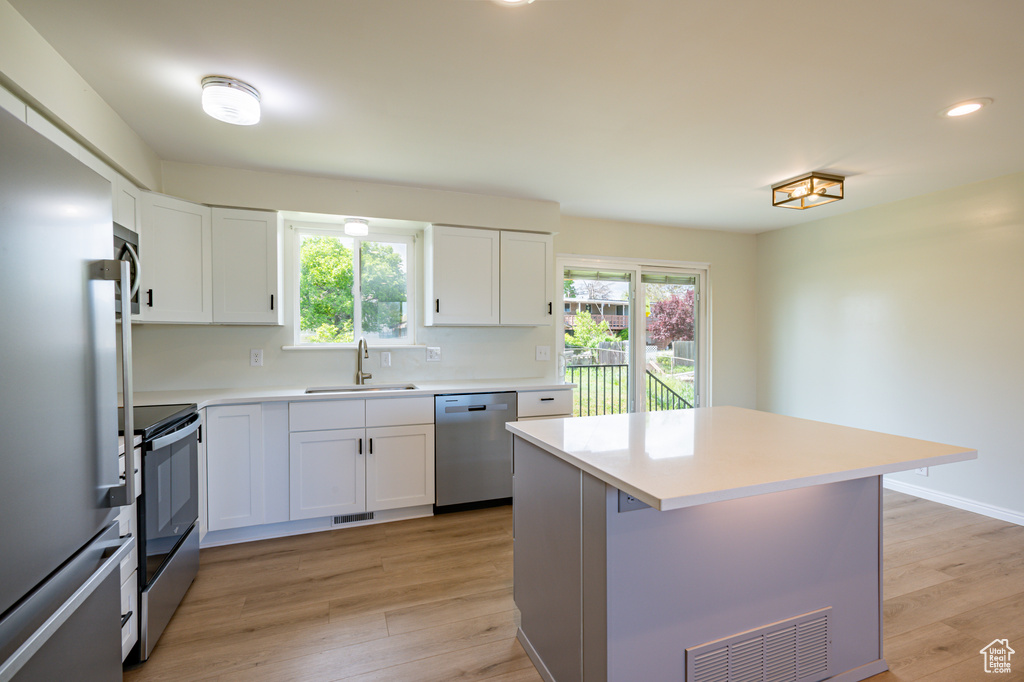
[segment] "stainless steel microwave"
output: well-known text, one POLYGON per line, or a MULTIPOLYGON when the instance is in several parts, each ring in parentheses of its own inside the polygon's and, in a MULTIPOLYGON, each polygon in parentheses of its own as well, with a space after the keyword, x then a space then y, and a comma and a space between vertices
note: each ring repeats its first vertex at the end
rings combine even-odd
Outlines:
MULTIPOLYGON (((113 250, 115 259, 128 261, 130 265, 131 297, 131 315, 140 313, 139 292, 139 276, 140 270, 139 247, 139 234, 121 225, 113 223, 113 250)), ((115 305, 116 312, 121 314, 121 298, 118 293, 115 305)), ((120 283, 116 283, 117 289, 120 292, 120 283)))

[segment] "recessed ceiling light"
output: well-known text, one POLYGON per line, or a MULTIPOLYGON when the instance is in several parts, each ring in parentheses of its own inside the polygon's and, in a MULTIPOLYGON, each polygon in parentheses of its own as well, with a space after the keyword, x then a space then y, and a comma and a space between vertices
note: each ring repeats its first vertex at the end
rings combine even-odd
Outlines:
POLYGON ((535 0, 495 0, 499 5, 513 6, 532 4, 535 0))
POLYGON ((235 125, 253 125, 260 121, 260 94, 254 87, 240 80, 221 76, 209 76, 202 79, 202 105, 205 112, 214 118, 235 125))
POLYGON ((993 100, 989 98, 979 98, 958 103, 943 110, 941 114, 948 117, 957 117, 967 115, 976 112, 986 105, 991 104, 993 100))

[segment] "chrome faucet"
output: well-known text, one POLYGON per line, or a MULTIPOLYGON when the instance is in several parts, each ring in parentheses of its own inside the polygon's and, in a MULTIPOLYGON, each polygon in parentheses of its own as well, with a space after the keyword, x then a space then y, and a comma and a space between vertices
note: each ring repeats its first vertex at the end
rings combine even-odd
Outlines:
POLYGON ((365 338, 360 338, 357 348, 357 364, 356 377, 355 381, 357 385, 361 385, 365 384, 366 380, 372 378, 372 374, 363 370, 363 359, 369 359, 368 346, 365 338))

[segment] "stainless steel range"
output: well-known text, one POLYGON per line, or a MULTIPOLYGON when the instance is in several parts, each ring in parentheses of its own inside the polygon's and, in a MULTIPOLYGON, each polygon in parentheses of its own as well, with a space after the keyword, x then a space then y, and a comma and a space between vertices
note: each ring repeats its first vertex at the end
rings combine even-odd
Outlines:
POLYGON ((136 435, 142 435, 142 490, 138 509, 139 547, 139 595, 140 614, 139 639, 128 660, 133 663, 147 660, 163 631, 198 571, 199 559, 198 502, 198 431, 200 420, 195 403, 136 407, 133 411, 136 435))

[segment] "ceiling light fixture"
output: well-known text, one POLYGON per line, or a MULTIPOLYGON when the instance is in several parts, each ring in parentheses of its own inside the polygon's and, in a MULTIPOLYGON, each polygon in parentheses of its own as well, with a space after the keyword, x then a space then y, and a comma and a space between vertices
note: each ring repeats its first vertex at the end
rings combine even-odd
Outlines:
POLYGON ((516 6, 521 5, 532 4, 535 0, 495 0, 498 4, 508 6, 516 6))
POLYGON ((992 103, 993 100, 989 98, 979 98, 977 99, 969 100, 955 104, 941 111, 941 115, 949 117, 958 117, 970 114, 975 112, 987 105, 992 103))
POLYGON ((348 218, 344 222, 344 230, 347 235, 352 236, 364 236, 368 235, 369 229, 368 221, 363 219, 348 218))
POLYGON ((844 199, 844 176, 830 174, 814 171, 799 176, 772 186, 773 195, 772 206, 802 210, 844 199))
POLYGON ((260 94, 253 86, 236 79, 220 76, 209 76, 202 79, 202 105, 205 112, 214 118, 227 123, 237 125, 254 125, 260 121, 260 94))

